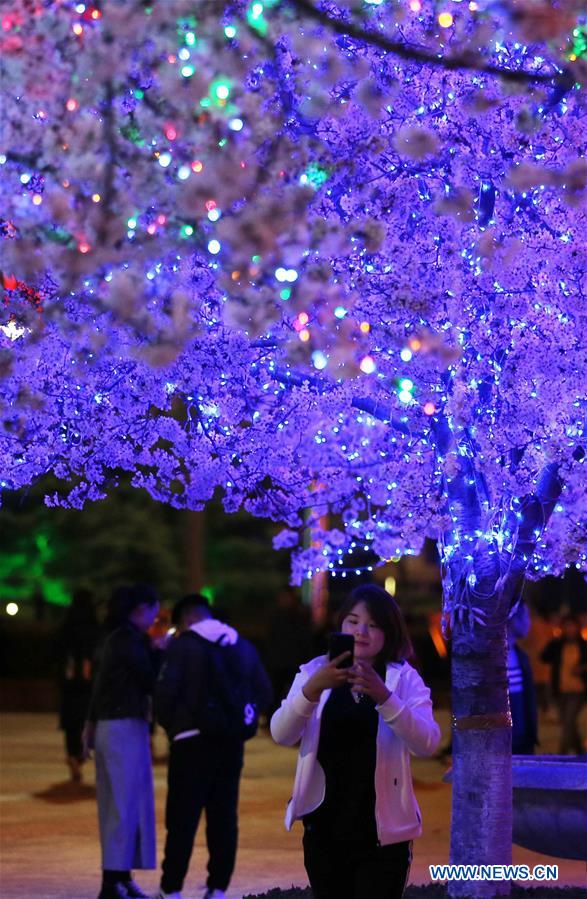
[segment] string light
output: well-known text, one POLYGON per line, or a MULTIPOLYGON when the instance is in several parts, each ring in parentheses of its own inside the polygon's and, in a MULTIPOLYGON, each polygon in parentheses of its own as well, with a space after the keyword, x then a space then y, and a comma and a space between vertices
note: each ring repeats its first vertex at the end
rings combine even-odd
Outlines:
POLYGON ((361 361, 359 366, 361 371, 366 374, 372 374, 375 372, 377 367, 375 361, 370 355, 364 357, 361 361))
MULTIPOLYGON (((488 444, 505 458, 509 448, 502 427, 505 416, 496 403, 515 404, 520 386, 506 381, 514 365, 521 372, 522 344, 537 341, 540 333, 555 335, 560 324, 560 356, 563 361, 574 339, 570 324, 567 334, 557 301, 571 304, 575 298, 574 273, 562 280, 549 250, 556 239, 557 253, 580 241, 570 214, 558 206, 555 183, 520 188, 506 185, 510 163, 501 161, 501 144, 496 138, 483 146, 483 134, 470 131, 475 163, 453 157, 455 141, 447 143, 447 154, 431 151, 420 158, 410 157, 420 138, 425 151, 430 133, 451 135, 457 118, 451 118, 459 101, 459 74, 445 76, 441 90, 434 87, 434 69, 424 84, 415 64, 406 80, 406 96, 418 98, 406 114, 401 95, 387 105, 375 98, 376 116, 382 116, 375 130, 365 123, 365 147, 350 166, 347 146, 343 155, 337 151, 338 129, 343 139, 354 133, 343 115, 328 120, 328 129, 319 103, 296 96, 284 128, 297 143, 300 152, 270 164, 266 174, 276 181, 249 198, 249 185, 258 183, 259 161, 249 146, 258 146, 254 104, 241 101, 245 94, 264 96, 263 79, 272 88, 276 74, 262 62, 263 44, 253 59, 243 43, 243 69, 227 70, 235 80, 221 74, 204 88, 203 108, 199 77, 191 86, 178 80, 197 73, 208 39, 202 23, 189 16, 173 22, 174 53, 162 38, 158 56, 174 67, 163 74, 178 90, 165 95, 165 116, 175 117, 178 127, 157 113, 158 78, 152 83, 146 68, 136 76, 141 88, 130 84, 116 98, 126 113, 116 124, 129 155, 137 153, 141 160, 136 181, 128 176, 128 197, 139 197, 138 210, 127 221, 126 251, 108 259, 108 246, 94 248, 100 271, 83 276, 83 290, 97 299, 103 282, 112 282, 113 295, 123 298, 130 284, 145 296, 145 317, 153 312, 157 332, 161 310, 167 317, 167 303, 178 282, 203 303, 198 322, 205 334, 233 338, 233 320, 256 338, 247 343, 237 335, 233 347, 247 347, 247 378, 251 371, 264 384, 258 405, 251 398, 252 439, 259 433, 254 428, 268 421, 281 433, 300 425, 293 414, 276 414, 284 385, 272 373, 279 359, 298 357, 306 378, 296 385, 310 384, 312 401, 316 410, 329 389, 351 399, 337 419, 329 401, 323 402, 326 418, 332 413, 332 426, 309 438, 357 481, 348 489, 351 498, 337 494, 338 484, 316 489, 316 507, 329 504, 358 523, 360 503, 374 505, 365 514, 378 538, 396 527, 400 534, 396 551, 405 555, 414 537, 409 518, 427 503, 424 489, 417 486, 417 472, 428 470, 431 496, 441 495, 461 475, 471 492, 476 492, 484 515, 489 506, 479 472, 493 472, 494 458, 487 460, 488 444), (311 231, 302 215, 294 241, 272 232, 271 242, 263 239, 266 210, 254 204, 269 197, 271 215, 292 191, 306 199, 311 190, 323 190, 313 199, 311 231), (527 302, 510 288, 519 275, 512 272, 504 249, 513 231, 522 255, 529 232, 527 220, 537 223, 545 248, 540 270, 532 271, 526 292, 532 298, 527 302), (375 236, 368 230, 395 213, 385 208, 385 192, 361 190, 352 166, 362 165, 365 184, 392 182, 404 209, 407 195, 411 204, 401 225, 401 264, 392 255, 397 248, 392 235, 375 236), (414 279, 414 292, 429 295, 426 304, 411 303, 413 260, 421 250, 430 272, 438 272, 443 309, 438 315, 436 304, 436 284, 414 279), (377 170, 367 141, 382 127, 391 137, 384 175, 377 170), (369 484, 369 469, 376 473, 378 464, 394 469, 390 486, 369 484), (416 482, 412 506, 406 506, 400 475, 395 475, 395 465, 416 482), (396 124, 404 117, 415 138, 392 145, 396 124), (457 203, 457 176, 473 194, 469 207, 457 203), (456 247, 460 274, 457 288, 451 289, 450 258, 456 247), (272 311, 267 319, 250 308, 253 296, 265 302, 272 311), (139 190, 144 169, 162 191, 139 190), (206 175, 185 186, 179 184, 205 169, 202 160, 190 160, 195 151, 206 161, 206 175), (437 435, 446 427, 446 441, 453 449, 443 459, 437 435), (405 313, 393 305, 406 287, 405 313), (402 173, 408 173, 411 193, 403 195, 402 173), (168 219, 157 206, 170 209, 169 229, 158 235, 168 219), (251 225, 245 240, 239 241, 243 221, 251 225), (204 269, 211 289, 199 290, 204 269), (356 377, 356 364, 363 375, 378 373, 372 380, 356 377), (491 232, 479 233, 489 225, 496 232, 488 250, 491 232), (314 138, 327 135, 316 152, 314 138), (183 116, 182 102, 189 102, 189 116, 183 116), (223 216, 222 230, 210 227, 223 216), (212 188, 217 199, 203 201, 212 188), (173 142, 173 154, 163 141, 173 142), (211 236, 219 232, 225 244, 211 236), (342 227, 344 248, 338 243, 342 227), (404 516, 398 525, 396 509, 404 516), (317 225, 325 224, 325 238, 317 225), (297 313, 302 302, 308 311, 297 313)), ((71 158, 53 173, 39 164, 39 171, 22 172, 24 165, 37 168, 32 155, 7 159, 13 175, 23 186, 17 201, 31 215, 29 203, 44 207, 32 217, 45 229, 42 239, 90 253, 89 240, 77 239, 49 217, 63 193, 59 186, 72 187, 65 201, 92 219, 87 237, 109 212, 110 202, 101 210, 86 209, 90 196, 93 203, 102 202, 100 194, 89 194, 88 181, 80 177, 71 158), (43 194, 45 180, 58 190, 43 194)), ((500 566, 524 561, 515 547, 524 513, 516 509, 488 510, 478 535, 459 531, 460 523, 454 507, 441 513, 452 515, 454 535, 447 537, 442 564, 453 568, 450 577, 461 578, 452 595, 462 594, 464 603, 479 593, 480 582, 468 563, 456 573, 470 545, 487 540, 488 551, 500 555, 500 566)), ((567 109, 573 108, 575 87, 560 95, 560 83, 556 73, 529 114, 541 127, 528 127, 520 160, 544 166, 553 179, 559 176, 569 199, 573 199, 573 177, 562 168, 566 163, 562 150, 567 146, 563 125, 567 109)), ((486 53, 499 66, 515 67, 521 74, 548 71, 553 59, 537 57, 537 49, 512 42, 502 34, 486 53)), ((80 146, 77 131, 101 110, 91 101, 91 84, 83 81, 83 115, 70 120, 58 144, 74 158, 80 146)), ((249 26, 277 41, 280 16, 268 17, 271 0, 243 4, 249 26)), ((410 41, 434 19, 441 28, 453 28, 455 19, 443 4, 422 16, 408 16, 402 23, 410 41)), ((530 408, 546 401, 540 376, 528 381, 527 405, 512 430, 531 433, 530 408)), ((220 437, 218 447, 235 442, 235 427, 218 399, 218 420, 206 439, 220 437)), ((336 42, 336 54, 342 56, 343 68, 357 57, 372 64, 374 51, 353 42, 336 42)), ((573 31, 572 47, 563 41, 560 56, 574 62, 582 56, 582 23, 573 31)), ((494 101, 490 80, 482 72, 473 72, 471 78, 481 100, 494 101)), ((101 29, 92 25, 100 16, 78 3, 87 35, 95 38, 101 29)), ((580 425, 566 423, 561 430, 570 452, 576 450, 580 425)), ((43 131, 55 108, 47 102, 47 112, 37 111, 35 102, 28 109, 37 119, 35 128, 43 131)), ((232 481, 221 481, 239 502, 239 459, 229 469, 232 481)), ((524 467, 547 452, 547 437, 536 443, 525 454, 524 467)), ((185 433, 203 434, 207 413, 193 413, 185 433)), ((514 475, 503 465, 496 493, 513 490, 514 475)), ((329 60, 315 58, 313 45, 300 61, 300 70, 316 63, 316 71, 329 60)), ((233 371, 227 365, 214 388, 230 393, 233 371)), ((237 27, 222 19, 219 35, 231 41, 237 38, 237 27)), ((73 39, 69 19, 64 34, 77 53, 84 53, 87 42, 73 39)), ((297 90, 286 67, 280 72, 279 90, 297 90)), ((95 402, 104 413, 109 403, 108 391, 101 386, 95 402)), ((371 567, 338 565, 339 575, 373 570, 371 567)), ((349 103, 349 90, 333 90, 337 105, 349 103)), ((572 379, 558 390, 562 406, 573 389, 572 379)), ((537 550, 546 556, 541 527, 535 529, 537 550)), ((376 29, 384 25, 384 9, 369 18, 376 29)), ((121 172, 116 172, 116 191, 122 197, 125 187, 121 172)), ((3 235, 13 237, 18 225, 2 223, 3 235)), ((65 108, 73 114, 79 109, 79 101, 70 97, 65 108)), ((409 7, 414 14, 422 11, 421 0, 409 0, 409 7)), ((21 284, 11 302, 29 298, 21 284)), ((328 561, 337 551, 327 542, 325 557, 328 561)), ((72 26, 76 38, 85 30, 79 22, 72 26)), ((530 490, 526 469, 521 474, 523 488, 530 490)), ((389 554, 397 536, 390 536, 384 551, 389 554)), ((365 536, 365 546, 380 546, 374 538, 365 536)), ((467 27, 465 6, 457 25, 467 27)), ((562 517, 566 506, 557 504, 555 512, 562 517)), ((312 564, 304 569, 311 575, 319 569, 312 564)), ((517 114, 516 99, 507 111, 517 114)), ((69 90, 82 90, 74 79, 69 90)), ((371 6, 383 5, 378 0, 366 0, 371 6)), ((177 340, 180 364, 184 351, 177 340)), ((429 520, 441 514, 435 506, 429 520)), ((395 68, 398 78, 404 78, 400 66, 395 68)), ((287 413, 288 403, 282 403, 281 413, 287 413)))

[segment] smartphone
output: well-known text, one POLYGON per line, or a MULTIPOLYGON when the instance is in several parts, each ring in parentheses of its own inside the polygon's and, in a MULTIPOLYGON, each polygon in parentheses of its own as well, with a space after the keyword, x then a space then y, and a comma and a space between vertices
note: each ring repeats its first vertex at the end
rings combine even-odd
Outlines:
POLYGON ((342 668, 352 667, 354 660, 354 637, 351 635, 337 632, 330 635, 329 640, 329 659, 331 660, 345 652, 350 651, 350 656, 340 662, 337 667, 342 668))

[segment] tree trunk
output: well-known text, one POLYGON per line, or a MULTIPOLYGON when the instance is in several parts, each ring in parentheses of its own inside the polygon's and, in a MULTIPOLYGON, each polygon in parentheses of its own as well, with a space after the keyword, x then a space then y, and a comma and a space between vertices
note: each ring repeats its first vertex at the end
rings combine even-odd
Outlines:
MULTIPOLYGON (((511 865, 512 851, 512 803, 511 736, 506 664, 506 609, 500 624, 471 628, 471 621, 457 624, 452 631, 453 775, 451 842, 451 863, 467 865, 511 865)), ((509 881, 451 881, 448 888, 451 896, 491 897, 510 893, 509 881)), ((502 597, 494 596, 486 603, 498 610, 504 605, 502 597)))
MULTIPOLYGON (((545 528, 562 488, 556 464, 546 465, 538 477, 534 494, 509 502, 499 522, 498 533, 487 532, 490 499, 483 480, 470 461, 472 445, 460 446, 458 471, 446 483, 448 509, 453 527, 444 535, 443 586, 446 592, 444 606, 452 615, 453 794, 451 837, 451 863, 461 865, 511 865, 512 821, 511 724, 507 678, 507 620, 514 598, 518 596, 537 540, 545 528)), ((510 881, 464 880, 449 883, 449 896, 491 897, 510 893, 510 881)), ((453 436, 445 421, 438 428, 438 448, 445 453, 453 444, 453 436)))
POLYGON ((185 572, 186 592, 191 593, 200 591, 204 585, 204 531, 205 515, 204 511, 185 510, 183 513, 184 517, 185 572))

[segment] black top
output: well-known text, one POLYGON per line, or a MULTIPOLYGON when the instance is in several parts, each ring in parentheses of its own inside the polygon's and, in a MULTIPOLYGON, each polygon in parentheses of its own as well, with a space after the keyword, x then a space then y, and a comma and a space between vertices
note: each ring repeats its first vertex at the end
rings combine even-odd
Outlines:
POLYGON ((171 739, 183 731, 197 729, 204 733, 211 733, 219 723, 211 720, 209 712, 210 691, 217 686, 211 682, 212 669, 210 652, 215 648, 226 656, 226 664, 241 681, 243 693, 250 697, 246 700, 254 703, 259 711, 263 711, 271 704, 272 694, 271 684, 254 646, 239 635, 235 644, 226 646, 210 644, 205 638, 189 629, 171 641, 165 653, 155 692, 155 709, 157 719, 171 739))
POLYGON ((315 831, 322 831, 334 840, 375 845, 378 841, 375 814, 375 785, 376 743, 379 715, 371 698, 363 694, 357 703, 348 684, 334 689, 324 707, 322 714, 318 752, 318 760, 325 773, 326 789, 324 802, 313 812, 303 818, 304 825, 315 831))
POLYGON ((105 641, 94 686, 88 719, 94 721, 127 718, 141 718, 146 720, 150 718, 150 699, 155 683, 158 654, 151 650, 148 637, 129 621, 112 632, 105 641))
POLYGON ((535 746, 538 742, 538 730, 537 711, 534 684, 529 659, 526 653, 516 644, 514 647, 520 670, 522 689, 518 692, 509 694, 510 708, 512 720, 512 754, 534 754, 535 746))

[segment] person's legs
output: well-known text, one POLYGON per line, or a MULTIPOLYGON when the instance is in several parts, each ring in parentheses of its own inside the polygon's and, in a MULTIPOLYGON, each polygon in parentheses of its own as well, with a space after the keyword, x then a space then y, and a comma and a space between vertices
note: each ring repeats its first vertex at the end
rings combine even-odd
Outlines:
POLYGON ((564 693, 560 695, 561 707, 561 754, 565 754, 568 752, 579 754, 583 752, 578 726, 578 718, 584 701, 582 693, 564 693))
POLYGON ((66 753, 66 759, 72 781, 78 784, 81 780, 81 768, 83 761, 81 734, 81 728, 76 724, 69 726, 64 729, 64 734, 66 753))
POLYGON ((582 705, 583 699, 581 694, 569 693, 561 693, 559 697, 560 723, 561 728, 560 739, 560 746, 559 751, 561 755, 565 755, 570 752, 580 754, 582 750, 580 738, 578 731, 577 720, 582 705))
POLYGON ((567 751, 568 735, 568 715, 566 698, 567 700, 567 694, 560 693, 557 698, 557 702, 559 715, 559 754, 565 755, 567 751))
POLYGON ((329 841, 325 835, 315 831, 311 826, 304 828, 303 844, 304 858, 304 865, 308 876, 314 899, 353 899, 353 872, 352 855, 345 849, 341 849, 340 845, 329 841))
POLYGON ((200 738, 197 736, 172 743, 170 751, 168 775, 168 791, 166 807, 166 825, 167 833, 162 868, 161 889, 167 893, 180 892, 188 870, 199 820, 207 798, 209 778, 200 746, 200 738))
POLYGON ((401 843, 374 847, 358 853, 354 873, 354 899, 401 899, 406 886, 412 858, 411 841, 401 843))
POLYGON ((243 764, 243 746, 241 742, 210 741, 207 750, 209 754, 209 769, 213 773, 206 803, 206 836, 209 855, 207 887, 210 891, 216 889, 223 891, 227 889, 235 866, 238 838, 238 802, 240 778, 243 764))

